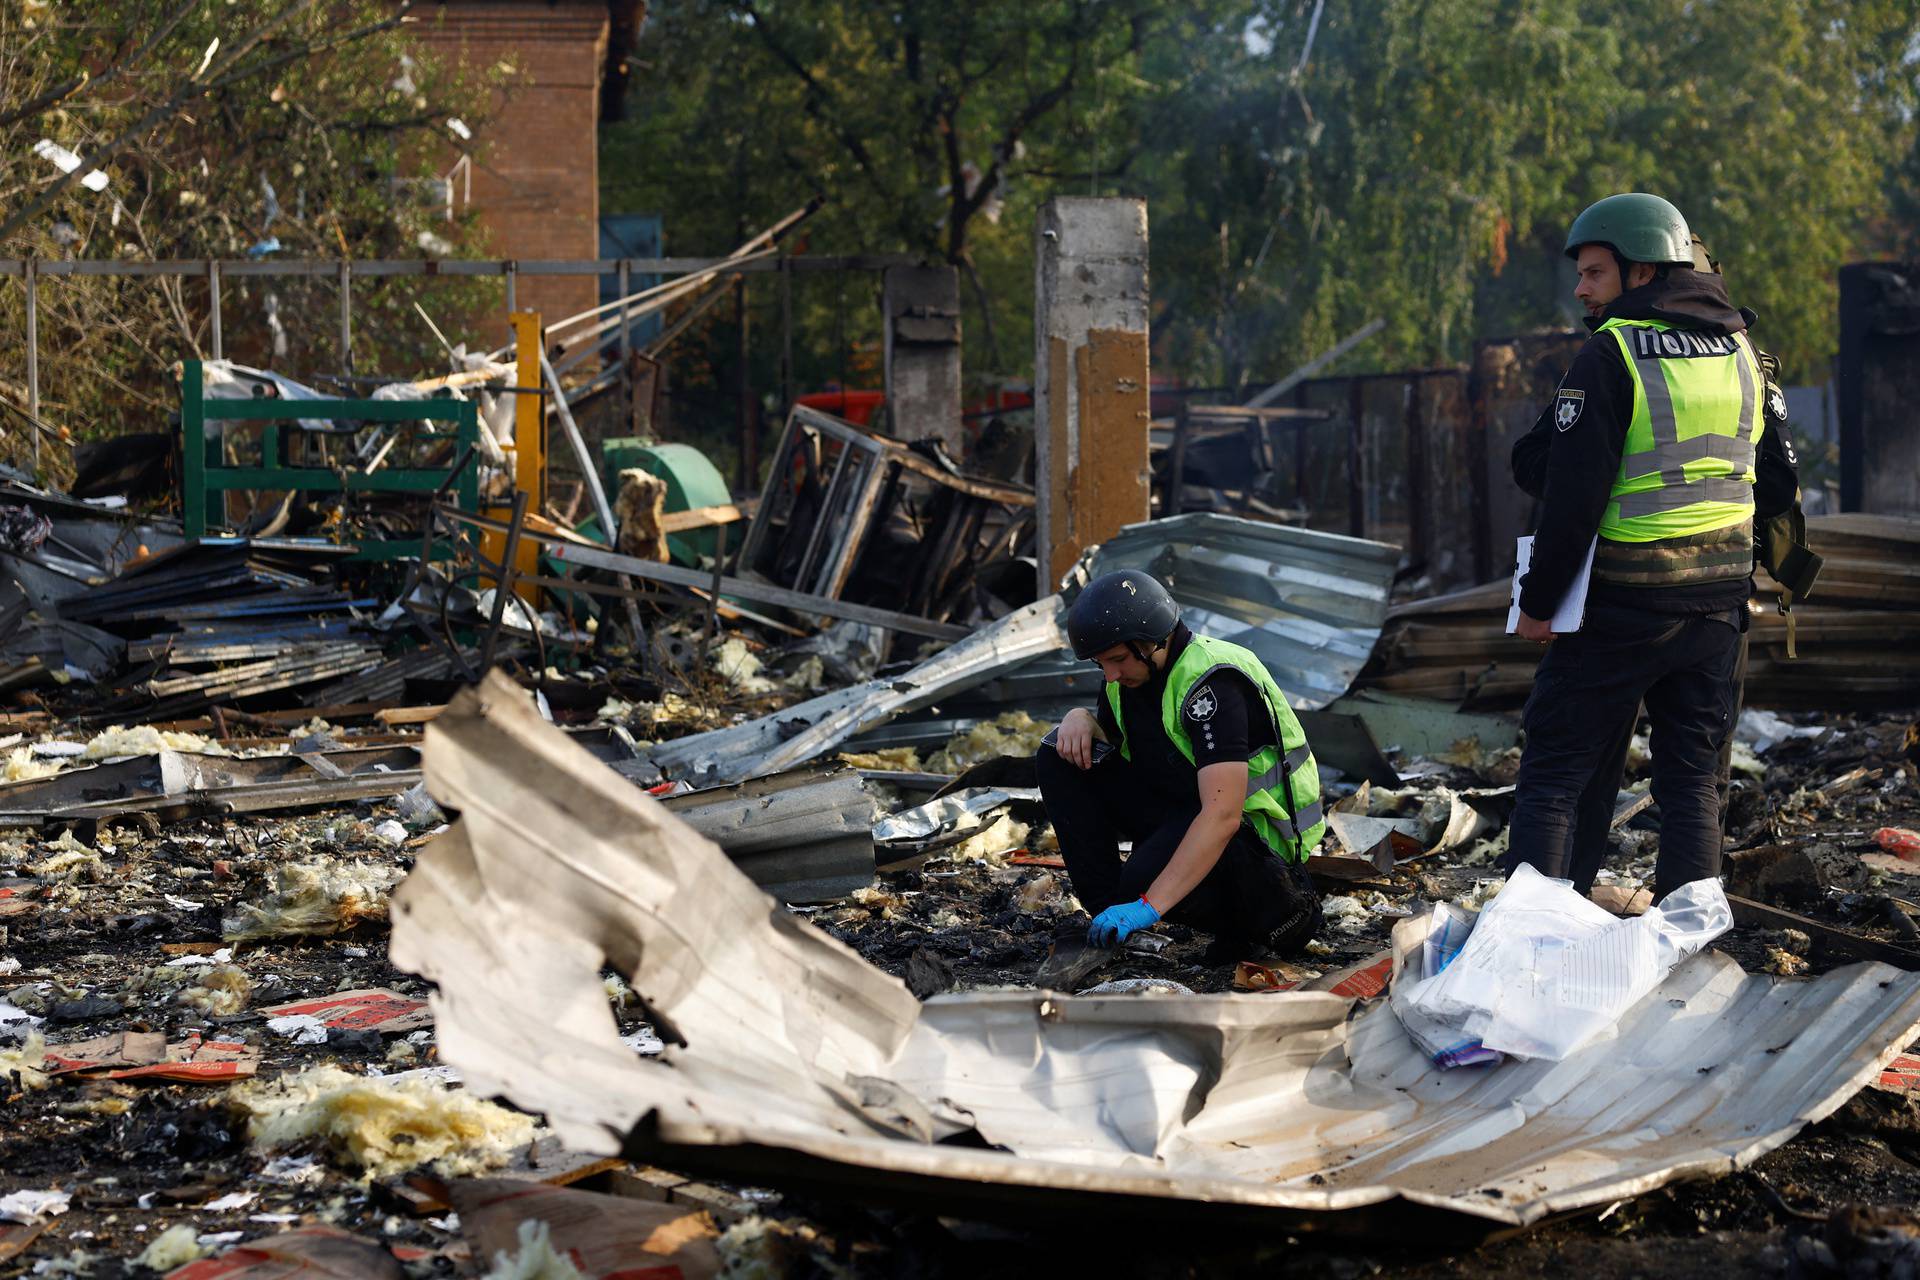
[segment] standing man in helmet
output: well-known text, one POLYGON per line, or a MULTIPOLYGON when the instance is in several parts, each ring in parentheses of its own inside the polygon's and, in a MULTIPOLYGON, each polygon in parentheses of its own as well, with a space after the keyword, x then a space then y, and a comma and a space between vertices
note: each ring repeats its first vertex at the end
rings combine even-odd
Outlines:
POLYGON ((1036 754, 1037 779, 1076 894, 1093 917, 1087 944, 1105 950, 1167 916, 1214 934, 1209 963, 1232 963, 1264 945, 1285 952, 1303 947, 1320 924, 1319 902, 1303 863, 1324 832, 1316 765, 1297 720, 1267 668, 1247 648, 1191 633, 1165 587, 1144 572, 1124 569, 1092 581, 1073 603, 1066 623, 1076 657, 1098 663, 1107 682, 1098 709, 1071 711, 1036 754), (1133 852, 1123 862, 1118 845, 1131 839, 1133 852))
POLYGON ((1695 270, 1691 233, 1677 208, 1657 196, 1632 192, 1600 200, 1575 219, 1565 249, 1579 271, 1575 290, 1594 333, 1570 367, 1542 423, 1515 454, 1515 474, 1534 473, 1543 502, 1531 568, 1521 584, 1519 635, 1548 646, 1523 716, 1527 736, 1510 833, 1509 867, 1529 863, 1547 875, 1590 883, 1604 847, 1604 829, 1579 820, 1582 795, 1611 804, 1619 757, 1643 699, 1652 723, 1653 793, 1662 817, 1654 895, 1718 873, 1721 848, 1719 759, 1738 701, 1738 670, 1753 560, 1753 524, 1766 383, 1742 313, 1732 305, 1720 276, 1695 270), (1598 537, 1584 626, 1556 637, 1547 624, 1598 537))
MULTIPOLYGON (((1754 492, 1756 515, 1755 555, 1783 587, 1782 612, 1793 597, 1805 597, 1822 563, 1805 545, 1804 515, 1800 512, 1797 462, 1790 438, 1785 397, 1776 383, 1779 363, 1762 350, 1757 352, 1766 381, 1762 409, 1765 421, 1758 454, 1754 492)), ((1608 851, 1613 815, 1638 714, 1637 707, 1625 711, 1615 726, 1593 728, 1607 743, 1578 801, 1567 874, 1578 892, 1588 893, 1608 851)), ((1531 431, 1515 442, 1510 461, 1515 484, 1536 500, 1545 498, 1551 453, 1558 431, 1554 404, 1549 404, 1531 431)), ((1718 277, 1721 269, 1696 233, 1690 237, 1694 272, 1718 277)), ((1722 807, 1727 793, 1732 733, 1721 738, 1718 778, 1722 807)), ((1591 297, 1587 325, 1596 329, 1619 295, 1591 297)), ((1734 715, 1744 680, 1746 641, 1743 636, 1736 662, 1734 715)), ((1750 337, 1758 316, 1743 308, 1740 313, 1750 337)))

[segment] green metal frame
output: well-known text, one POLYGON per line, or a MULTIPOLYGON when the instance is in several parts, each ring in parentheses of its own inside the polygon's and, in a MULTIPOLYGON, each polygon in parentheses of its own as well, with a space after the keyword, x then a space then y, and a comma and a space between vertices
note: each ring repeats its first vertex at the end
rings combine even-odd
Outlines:
MULTIPOLYGON (((187 538, 206 537, 208 513, 217 497, 224 513, 224 492, 235 490, 408 493, 429 499, 448 483, 450 468, 388 467, 370 474, 288 465, 283 461, 283 423, 305 419, 401 424, 455 421, 454 431, 429 427, 416 429, 415 436, 451 437, 456 461, 477 441, 479 428, 476 403, 443 398, 422 401, 206 399, 201 361, 186 360, 182 371, 183 523, 187 538), (208 422, 245 422, 262 424, 261 466, 229 466, 219 451, 218 437, 208 439, 208 422)), ((357 560, 394 561, 419 554, 419 536, 358 541, 357 560)), ((477 468, 469 464, 455 480, 452 491, 461 510, 479 511, 477 468)))

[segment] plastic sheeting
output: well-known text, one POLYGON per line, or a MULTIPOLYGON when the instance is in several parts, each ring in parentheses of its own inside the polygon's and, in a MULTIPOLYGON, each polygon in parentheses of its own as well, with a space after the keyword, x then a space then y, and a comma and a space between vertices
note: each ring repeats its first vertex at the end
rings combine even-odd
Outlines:
POLYGON ((1476 1048, 1521 1058, 1559 1061, 1603 1036, 1678 965, 1732 927, 1732 912, 1718 879, 1703 879, 1677 889, 1639 917, 1620 920, 1575 891, 1567 881, 1551 879, 1523 863, 1489 905, 1470 922, 1443 904, 1421 946, 1410 949, 1393 989, 1393 1007, 1414 1038, 1439 1059, 1451 1063, 1476 1048))
POLYGON ((1554 1062, 1510 1063, 1483 1071, 1436 1071, 1384 1001, 1359 1009, 1332 993, 1075 997, 1020 989, 914 999, 901 983, 766 898, 713 846, 541 719, 516 687, 496 674, 461 695, 429 729, 424 751, 430 791, 461 819, 427 848, 393 900, 392 961, 438 984, 431 999, 440 1051, 475 1091, 544 1114, 566 1146, 586 1153, 697 1154, 705 1168, 753 1177, 777 1169, 939 1197, 946 1211, 979 1198, 1017 1198, 1028 1210, 1099 1196, 1135 1217, 1154 1206, 1341 1211, 1402 1200, 1513 1224, 1646 1191, 1670 1179, 1738 1169, 1842 1105, 1920 1026, 1920 976, 1881 965, 1852 966, 1803 983, 1744 974, 1733 960, 1707 951, 1681 964, 1620 1022, 1618 1036, 1554 1062), (669 1048, 646 1060, 621 1043, 605 1001, 602 963, 626 976, 669 1048))

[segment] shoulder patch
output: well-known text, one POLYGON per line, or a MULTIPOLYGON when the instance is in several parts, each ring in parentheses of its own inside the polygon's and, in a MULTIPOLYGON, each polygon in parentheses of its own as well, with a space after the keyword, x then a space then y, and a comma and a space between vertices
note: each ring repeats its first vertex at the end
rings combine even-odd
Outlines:
POLYGON ((1562 388, 1557 393, 1555 403, 1554 418, 1556 429, 1564 432, 1576 423, 1584 408, 1585 392, 1578 389, 1562 388))
POLYGON ((1195 722, 1204 722, 1210 720, 1217 710, 1218 702, 1209 685, 1202 685, 1189 696, 1185 709, 1186 715, 1195 722))
POLYGON ((1766 386, 1767 396, 1767 408, 1770 415, 1779 421, 1785 422, 1788 417, 1788 410, 1783 391, 1776 385, 1770 382, 1766 386))

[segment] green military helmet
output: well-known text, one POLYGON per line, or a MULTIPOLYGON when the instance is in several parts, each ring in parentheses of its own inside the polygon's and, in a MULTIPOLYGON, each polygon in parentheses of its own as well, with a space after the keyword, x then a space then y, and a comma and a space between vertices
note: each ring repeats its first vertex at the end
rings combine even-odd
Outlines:
POLYGON ((1664 198, 1644 193, 1625 193, 1606 197, 1589 206, 1574 220, 1565 245, 1566 257, 1575 258, 1583 245, 1597 243, 1611 246, 1620 256, 1631 262, 1692 265, 1694 259, 1691 233, 1681 212, 1664 198))

